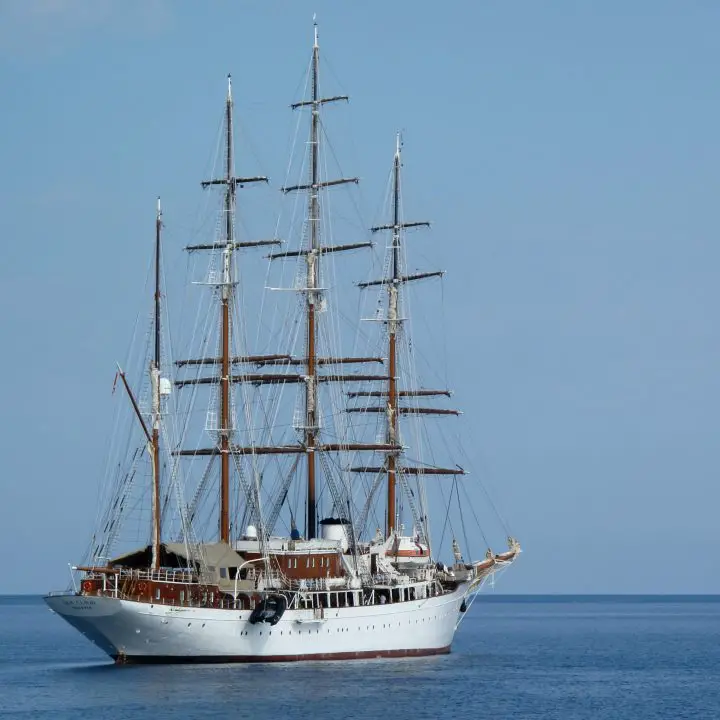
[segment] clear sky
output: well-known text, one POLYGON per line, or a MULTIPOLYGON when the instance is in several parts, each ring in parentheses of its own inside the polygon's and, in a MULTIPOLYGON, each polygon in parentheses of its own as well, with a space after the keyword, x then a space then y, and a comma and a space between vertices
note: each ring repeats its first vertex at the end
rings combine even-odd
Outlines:
POLYGON ((2 304, 0 542, 5 552, 0 592, 40 592, 65 585, 67 563, 80 558, 95 518, 96 489, 112 418, 111 388, 115 360, 124 358, 145 277, 156 194, 164 197, 169 235, 180 249, 200 202, 199 188, 216 135, 227 72, 232 72, 250 169, 283 179, 290 126, 289 110, 308 60, 313 12, 318 14, 322 47, 340 89, 353 97, 344 115, 350 141, 338 141, 349 169, 363 178, 362 201, 372 210, 380 202, 397 128, 405 128, 408 199, 435 223, 425 254, 449 271, 444 293, 451 378, 470 430, 476 462, 527 552, 497 588, 507 592, 720 592, 719 529, 720 281, 720 4, 713 0, 400 2, 119 0, 0 0, 0 238, 0 300, 2 304))

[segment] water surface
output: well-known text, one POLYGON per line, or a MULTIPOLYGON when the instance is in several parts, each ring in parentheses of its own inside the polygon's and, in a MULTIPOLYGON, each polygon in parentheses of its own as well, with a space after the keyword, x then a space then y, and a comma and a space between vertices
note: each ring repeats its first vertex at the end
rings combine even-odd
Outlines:
POLYGON ((113 666, 99 650, 47 609, 40 598, 28 596, 0 596, 0 717, 73 718, 252 718, 256 720, 294 718, 387 718, 391 720, 436 718, 586 720, 720 719, 720 597, 508 596, 488 595, 479 597, 458 631, 451 655, 431 658, 261 665, 113 666))

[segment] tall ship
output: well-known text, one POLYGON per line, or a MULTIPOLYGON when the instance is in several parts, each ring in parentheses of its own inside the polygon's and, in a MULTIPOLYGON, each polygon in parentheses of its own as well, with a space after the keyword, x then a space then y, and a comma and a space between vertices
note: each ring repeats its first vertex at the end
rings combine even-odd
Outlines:
POLYGON ((148 332, 138 340, 137 375, 118 367, 116 379, 119 409, 103 487, 105 495, 86 557, 71 570, 72 587, 46 596, 47 605, 118 663, 300 661, 435 655, 449 652, 456 632, 480 589, 517 559, 521 546, 508 535, 506 551, 494 552, 484 541, 476 557, 465 526, 475 517, 464 467, 435 461, 449 448, 437 426, 461 413, 445 406, 451 390, 439 385, 424 385, 417 370, 410 329, 409 288, 442 276, 442 271, 408 269, 405 235, 430 223, 404 218, 402 196, 402 142, 398 135, 389 176, 385 218, 356 242, 336 243, 329 198, 338 186, 358 184, 358 178, 328 175, 326 159, 334 154, 322 118, 327 107, 349 97, 320 94, 320 52, 316 25, 304 97, 290 107, 302 113, 303 152, 296 180, 280 188, 294 206, 295 239, 245 240, 243 217, 236 207, 240 189, 267 181, 266 176, 242 176, 235 169, 232 84, 229 76, 215 174, 201 184, 220 204, 211 235, 184 247, 202 273, 189 295, 194 304, 184 357, 169 337, 163 213, 158 199, 148 298, 152 298, 148 332), (357 268, 374 246, 382 259, 355 288, 340 287, 334 261, 351 255, 357 268), (372 317, 337 317, 335 298, 353 293, 371 295, 372 317), (267 272, 248 252, 267 247, 267 272), (347 355, 347 336, 359 327, 347 355), (269 313, 270 298, 281 298, 269 313))

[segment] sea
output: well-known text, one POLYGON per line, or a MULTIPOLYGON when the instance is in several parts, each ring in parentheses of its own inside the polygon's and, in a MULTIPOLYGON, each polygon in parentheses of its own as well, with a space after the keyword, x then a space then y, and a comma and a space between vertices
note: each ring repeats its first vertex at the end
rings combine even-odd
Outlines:
POLYGON ((0 718, 124 718, 232 720, 236 718, 342 720, 349 717, 394 720, 436 718, 580 720, 720 719, 720 596, 507 596, 482 594, 464 617, 450 655, 415 659, 244 665, 114 666, 101 652, 46 608, 40 596, 0 596, 0 718))

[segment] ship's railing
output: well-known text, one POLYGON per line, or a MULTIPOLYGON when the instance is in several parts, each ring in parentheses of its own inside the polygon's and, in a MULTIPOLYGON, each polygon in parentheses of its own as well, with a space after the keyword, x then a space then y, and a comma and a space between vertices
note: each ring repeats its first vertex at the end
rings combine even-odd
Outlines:
POLYGON ((367 606, 402 603, 412 601, 425 600, 432 597, 442 596, 446 592, 438 581, 434 579, 429 581, 412 582, 403 584, 372 584, 359 588, 323 588, 319 590, 312 590, 306 587, 302 590, 289 590, 288 606, 290 609, 313 610, 315 619, 323 616, 324 608, 332 608, 358 606, 362 605, 367 606))
MULTIPOLYGON (((249 601, 254 606, 253 593, 282 592, 288 597, 288 607, 301 609, 401 603, 407 601, 420 600, 444 594, 445 589, 434 573, 428 573, 433 579, 421 580, 404 576, 400 578, 394 574, 380 573, 373 575, 361 574, 359 586, 352 587, 350 583, 339 586, 336 582, 342 578, 314 578, 291 580, 281 572, 260 570, 247 576, 252 583, 251 587, 240 587, 236 584, 235 593, 219 590, 218 594, 205 592, 201 599, 182 593, 180 598, 158 598, 157 602, 168 605, 210 607, 233 609, 241 608, 249 601)), ((188 569, 164 569, 156 570, 117 568, 114 573, 90 572, 85 576, 90 579, 102 579, 102 586, 97 593, 132 599, 123 589, 128 579, 135 582, 152 581, 182 585, 198 585, 200 580, 196 572, 188 569)), ((129 588, 132 592, 133 582, 129 588)))
POLYGON ((154 581, 169 583, 190 584, 198 582, 197 573, 184 569, 172 569, 144 570, 120 568, 119 576, 123 578, 129 578, 137 580, 154 581))
POLYGON ((107 577, 113 578, 118 576, 124 579, 130 579, 147 581, 149 580, 170 583, 192 584, 198 582, 198 577, 196 572, 186 569, 164 569, 154 570, 136 569, 119 567, 116 572, 110 573, 98 571, 88 571, 85 577, 89 579, 99 579, 107 577))

